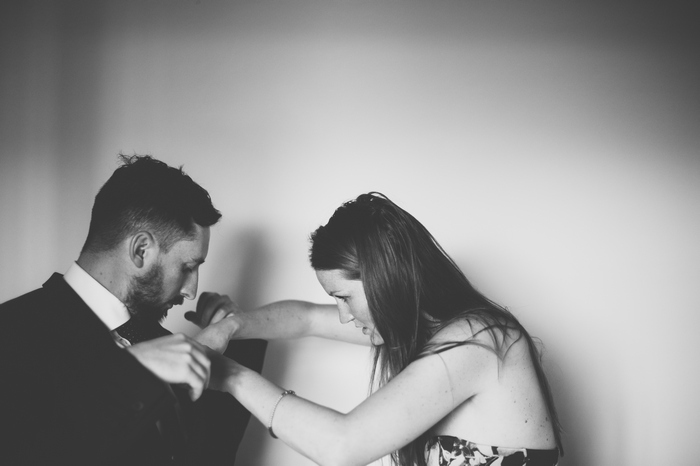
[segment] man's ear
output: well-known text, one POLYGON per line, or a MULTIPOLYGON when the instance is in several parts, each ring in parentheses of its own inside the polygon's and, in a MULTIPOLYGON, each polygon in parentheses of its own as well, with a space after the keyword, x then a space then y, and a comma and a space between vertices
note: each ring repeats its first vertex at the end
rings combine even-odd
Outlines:
POLYGON ((133 264, 138 268, 142 268, 150 262, 155 259, 158 251, 158 246, 153 235, 147 231, 140 231, 132 236, 129 242, 129 257, 133 264))

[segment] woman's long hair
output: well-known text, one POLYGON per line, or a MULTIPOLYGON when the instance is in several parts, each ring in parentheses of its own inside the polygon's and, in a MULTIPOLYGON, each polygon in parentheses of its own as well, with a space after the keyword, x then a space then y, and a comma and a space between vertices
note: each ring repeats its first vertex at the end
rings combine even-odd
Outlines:
MULTIPOLYGON (((310 262, 314 270, 343 270, 348 279, 362 280, 372 319, 385 344, 374 348, 374 362, 370 382, 370 390, 385 384, 416 359, 461 344, 482 344, 473 339, 438 348, 428 346, 429 339, 441 328, 458 319, 465 319, 472 325, 476 323, 491 336, 493 347, 487 347, 502 360, 513 343, 521 338, 526 338, 535 370, 553 423, 557 447, 563 452, 560 435, 560 428, 550 389, 543 370, 538 349, 529 334, 509 311, 486 298, 473 287, 459 268, 420 222, 380 193, 370 192, 345 203, 338 208, 325 226, 319 227, 311 236, 310 262)), ((425 435, 392 454, 394 465, 425 465, 424 455, 425 435)))

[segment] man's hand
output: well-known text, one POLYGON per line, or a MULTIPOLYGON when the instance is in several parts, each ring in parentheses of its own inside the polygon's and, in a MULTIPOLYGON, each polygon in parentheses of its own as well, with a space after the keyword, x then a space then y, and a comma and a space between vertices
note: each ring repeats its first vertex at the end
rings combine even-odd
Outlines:
POLYGON ((205 349, 201 344, 182 334, 174 334, 130 346, 126 348, 139 362, 165 382, 172 384, 185 384, 189 386, 189 395, 193 401, 199 398, 209 382, 210 370, 210 361, 205 349))
POLYGON ((241 324, 235 318, 236 313, 240 312, 240 308, 226 295, 210 292, 202 292, 197 304, 196 311, 189 311, 185 313, 186 320, 194 323, 203 329, 199 333, 194 336, 195 340, 219 353, 223 353, 226 349, 229 342, 241 324))
POLYGON ((217 323, 230 314, 234 314, 240 311, 240 308, 226 295, 210 292, 202 292, 196 307, 196 311, 189 311, 184 314, 185 319, 196 324, 201 328, 205 328, 209 325, 217 323))
POLYGON ((218 353, 223 354, 233 336, 238 329, 240 325, 234 314, 229 314, 215 323, 211 323, 207 327, 203 329, 193 337, 199 343, 210 348, 218 353))

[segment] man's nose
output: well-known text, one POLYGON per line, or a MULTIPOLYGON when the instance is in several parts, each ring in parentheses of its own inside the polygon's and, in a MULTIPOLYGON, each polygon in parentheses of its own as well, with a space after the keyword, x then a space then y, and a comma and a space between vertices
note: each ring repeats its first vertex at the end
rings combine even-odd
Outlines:
POLYGON ((180 295, 189 300, 193 300, 196 296, 198 285, 198 273, 196 270, 194 273, 190 274, 183 284, 180 295))

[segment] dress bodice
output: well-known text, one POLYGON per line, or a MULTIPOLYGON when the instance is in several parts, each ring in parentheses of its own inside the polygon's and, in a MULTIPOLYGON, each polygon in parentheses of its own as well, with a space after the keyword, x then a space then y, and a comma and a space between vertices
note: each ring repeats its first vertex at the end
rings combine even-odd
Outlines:
POLYGON ((501 466, 557 466, 559 454, 557 448, 545 450, 536 449, 499 447, 475 443, 452 436, 438 436, 427 439, 425 451, 427 466, 473 466, 478 465, 501 466))

